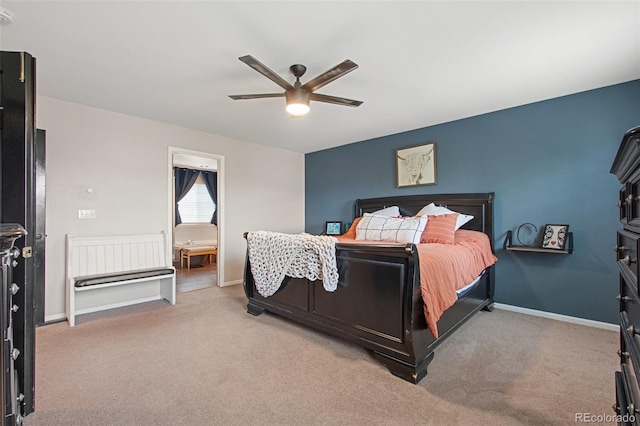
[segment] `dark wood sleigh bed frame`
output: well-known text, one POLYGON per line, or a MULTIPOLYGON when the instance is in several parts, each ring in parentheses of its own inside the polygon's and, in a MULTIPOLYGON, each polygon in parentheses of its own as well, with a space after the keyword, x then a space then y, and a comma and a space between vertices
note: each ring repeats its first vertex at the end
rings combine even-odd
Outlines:
MULTIPOLYGON (((339 281, 336 292, 327 292, 320 281, 286 277, 278 291, 268 298, 262 297, 256 290, 247 253, 244 277, 244 290, 248 300, 247 309, 250 314, 261 315, 265 310, 358 344, 373 351, 375 357, 385 365, 391 373, 415 384, 426 376, 428 365, 434 357, 434 349, 479 310, 493 311, 494 265, 487 269, 477 285, 443 313, 437 324, 439 337, 435 338, 427 327, 423 310, 417 249, 414 244, 379 246, 372 246, 337 243, 336 250, 339 281)), ((466 193, 462 194, 437 194, 402 196, 355 200, 355 217, 387 207, 397 205, 404 216, 414 215, 423 207, 432 202, 462 213, 474 215, 474 219, 462 228, 485 232, 490 238, 492 250, 494 246, 493 223, 493 193, 466 193)))

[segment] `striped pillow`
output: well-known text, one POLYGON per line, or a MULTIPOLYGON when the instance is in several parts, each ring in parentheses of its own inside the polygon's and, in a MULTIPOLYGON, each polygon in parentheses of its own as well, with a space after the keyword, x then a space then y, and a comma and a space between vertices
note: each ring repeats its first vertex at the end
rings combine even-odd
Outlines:
POLYGON ((432 215, 428 215, 428 221, 420 240, 421 243, 431 243, 454 244, 455 238, 456 223, 459 215, 458 213, 450 213, 452 214, 432 215))
POLYGON ((356 230, 356 240, 383 241, 407 243, 419 243, 428 220, 427 216, 401 217, 392 217, 380 216, 373 214, 365 213, 357 225, 356 230))

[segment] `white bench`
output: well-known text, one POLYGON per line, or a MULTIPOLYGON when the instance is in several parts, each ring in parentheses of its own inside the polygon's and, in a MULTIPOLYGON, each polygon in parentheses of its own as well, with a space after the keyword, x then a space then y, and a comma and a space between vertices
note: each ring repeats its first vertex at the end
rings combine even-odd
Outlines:
POLYGON ((175 269, 172 263, 166 233, 114 236, 78 237, 66 234, 66 314, 70 327, 74 326, 77 315, 141 303, 153 300, 165 299, 174 306, 176 302, 176 282, 175 269))

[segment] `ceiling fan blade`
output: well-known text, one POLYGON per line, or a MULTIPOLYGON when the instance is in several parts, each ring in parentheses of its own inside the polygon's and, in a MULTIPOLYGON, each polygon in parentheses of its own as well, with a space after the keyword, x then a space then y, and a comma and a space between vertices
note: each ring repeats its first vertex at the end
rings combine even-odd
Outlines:
POLYGON ((357 107, 364 102, 360 101, 344 98, 333 96, 319 94, 315 93, 310 93, 310 100, 328 103, 353 107, 357 107))
POLYGON ((359 66, 350 60, 345 60, 340 64, 334 67, 304 84, 302 88, 313 92, 327 84, 342 76, 355 69, 359 66))
POLYGON ((239 61, 240 60, 257 71, 265 76, 277 84, 281 87, 286 90, 294 88, 293 86, 273 71, 257 60, 250 55, 245 56, 239 57, 239 61))
POLYGON ((230 98, 236 100, 251 99, 268 98, 285 97, 285 93, 271 93, 267 94, 255 94, 233 95, 229 95, 230 98))

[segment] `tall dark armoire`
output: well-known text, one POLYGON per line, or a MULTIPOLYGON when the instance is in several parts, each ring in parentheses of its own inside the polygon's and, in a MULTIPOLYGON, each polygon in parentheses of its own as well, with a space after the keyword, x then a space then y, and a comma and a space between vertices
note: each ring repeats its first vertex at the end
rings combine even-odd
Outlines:
POLYGON ((2 302, 0 306, 3 334, 2 357, 2 403, 3 425, 20 425, 25 416, 35 410, 35 325, 43 322, 44 258, 44 210, 37 207, 44 203, 44 133, 35 129, 35 79, 36 61, 30 54, 23 52, 0 52, 0 251, 2 270, 2 302))
POLYGON ((615 373, 616 403, 614 407, 621 420, 618 424, 639 424, 634 419, 639 419, 640 409, 640 266, 638 256, 640 252, 640 125, 629 130, 625 133, 610 171, 615 174, 622 186, 618 196, 619 217, 622 228, 617 231, 615 247, 616 258, 620 271, 618 280, 619 288, 620 349, 618 353, 620 357, 620 371, 615 373))

